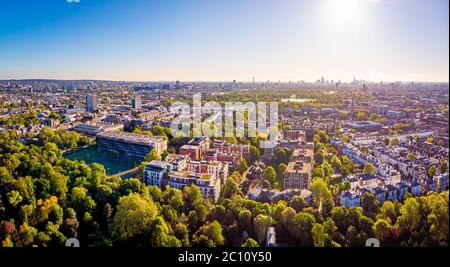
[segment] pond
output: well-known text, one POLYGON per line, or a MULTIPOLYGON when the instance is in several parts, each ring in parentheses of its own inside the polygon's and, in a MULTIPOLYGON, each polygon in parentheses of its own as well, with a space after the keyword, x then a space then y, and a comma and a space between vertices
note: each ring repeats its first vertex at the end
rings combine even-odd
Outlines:
POLYGON ((90 165, 94 163, 98 163, 104 166, 106 171, 109 176, 131 169, 137 166, 139 162, 134 160, 128 159, 121 157, 117 157, 107 152, 99 152, 97 149, 97 145, 87 147, 73 150, 64 153, 63 157, 68 159, 73 160, 83 161, 90 165))

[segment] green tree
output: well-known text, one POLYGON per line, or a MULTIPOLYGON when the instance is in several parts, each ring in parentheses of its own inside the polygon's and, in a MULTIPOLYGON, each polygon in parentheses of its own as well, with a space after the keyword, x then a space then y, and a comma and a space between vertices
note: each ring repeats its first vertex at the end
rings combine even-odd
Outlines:
POLYGON ((314 155, 314 159, 316 164, 321 165, 322 165, 324 159, 323 152, 321 151, 317 151, 314 155))
POLYGON ((357 115, 357 120, 361 121, 365 121, 369 119, 367 113, 365 112, 358 112, 357 115))
POLYGON ((374 226, 374 221, 370 218, 366 216, 362 215, 360 215, 358 219, 358 230, 368 236, 372 236, 373 231, 372 230, 373 224, 374 226))
POLYGON ((8 198, 8 202, 13 206, 15 207, 16 206, 21 202, 22 202, 23 198, 22 197, 18 191, 11 191, 7 193, 6 196, 8 198))
POLYGON ((342 136, 341 140, 344 142, 349 143, 350 141, 350 137, 345 135, 343 136, 342 136))
POLYGON ((392 138, 390 141, 390 145, 393 146, 394 146, 398 145, 399 142, 397 138, 392 138))
POLYGON ((229 199, 233 198, 236 195, 241 194, 239 187, 239 185, 232 179, 227 179, 221 189, 220 195, 220 199, 229 199))
POLYGON ((312 214, 304 212, 300 212, 295 215, 292 221, 292 226, 291 224, 290 231, 291 235, 299 241, 302 246, 309 246, 313 245, 313 239, 311 233, 313 227, 316 221, 314 216, 312 214))
POLYGON ((345 120, 349 118, 349 113, 345 112, 341 112, 339 115, 340 119, 345 120))
POLYGON ((312 192, 315 203, 317 203, 319 210, 319 212, 322 212, 322 207, 324 202, 331 199, 331 192, 328 188, 326 183, 320 178, 317 177, 312 180, 310 187, 311 192, 312 192))
POLYGON ((280 183, 282 183, 283 179, 284 173, 285 172, 287 168, 286 164, 282 163, 281 162, 278 166, 276 171, 277 175, 277 181, 280 183))
POLYGON ((370 163, 366 163, 364 167, 363 172, 365 174, 376 174, 376 170, 374 166, 370 163))
POLYGON ((213 240, 209 239, 207 236, 203 235, 198 236, 198 237, 194 235, 193 242, 192 242, 194 246, 203 247, 216 247, 216 245, 213 240))
POLYGON ((275 162, 274 166, 276 166, 281 163, 288 163, 290 159, 292 153, 290 149, 285 147, 281 147, 283 148, 277 148, 275 152, 275 156, 274 160, 275 162))
POLYGON ((225 240, 222 233, 222 228, 221 224, 217 221, 213 221, 212 223, 202 226, 196 234, 196 235, 201 236, 205 236, 215 244, 215 246, 221 246, 224 244, 225 240))
POLYGON ((236 168, 240 174, 242 174, 246 171, 248 170, 248 166, 246 160, 243 158, 241 158, 237 165, 237 168, 236 168))
POLYGON ((55 203, 56 204, 51 205, 49 211, 48 217, 50 222, 54 223, 56 225, 61 225, 63 222, 63 210, 59 205, 55 203))
POLYGON ((152 246, 157 247, 181 247, 181 241, 179 241, 176 237, 172 236, 170 236, 170 232, 169 227, 161 216, 157 216, 152 222, 151 239, 152 246))
POLYGON ((174 234, 177 239, 181 241, 183 247, 188 247, 190 246, 189 235, 189 231, 187 226, 181 223, 178 223, 175 228, 174 230, 174 234))
POLYGON ((430 238, 434 243, 439 245, 448 243, 449 227, 448 198, 448 190, 439 194, 434 193, 428 194, 427 199, 426 205, 429 209, 430 213, 427 217, 427 223, 429 228, 430 234, 430 238))
POLYGON ((289 206, 293 208, 296 212, 300 212, 305 208, 308 206, 308 205, 304 198, 300 196, 294 196, 291 200, 290 204, 289 206))
POLYGON ((364 214, 372 218, 376 218, 375 217, 378 212, 378 203, 374 195, 368 192, 365 192, 362 197, 361 200, 361 206, 363 210, 363 214, 364 214))
POLYGON ((161 160, 161 157, 156 150, 157 149, 151 149, 153 150, 149 150, 151 151, 146 155, 144 160, 147 162, 151 162, 153 160, 161 160))
POLYGON ((36 235, 37 237, 38 230, 34 227, 30 226, 27 224, 22 224, 21 226, 20 224, 18 231, 17 230, 17 235, 15 243, 18 247, 24 247, 31 246, 34 242, 36 235))
POLYGON ((233 144, 237 144, 238 141, 237 141, 236 137, 232 136, 230 137, 225 137, 225 141, 228 143, 233 144))
POLYGON ((262 176, 263 179, 268 181, 271 185, 271 186, 275 186, 274 185, 276 181, 276 173, 275 169, 271 166, 269 166, 264 169, 262 176))
POLYGON ((419 225, 421 218, 420 206, 418 200, 415 198, 407 198, 404 203, 400 208, 400 215, 397 219, 397 224, 400 231, 408 233, 409 232, 413 232, 419 225))
POLYGON ((258 242, 253 239, 249 237, 249 239, 248 237, 242 246, 243 247, 259 247, 259 246, 258 242))
POLYGON ((14 182, 14 178, 8 170, 4 167, 0 167, 0 186, 2 186, 2 187, 8 184, 12 184, 14 182))
POLYGON ((269 216, 261 214, 260 214, 254 218, 254 228, 256 240, 260 243, 262 243, 265 239, 266 234, 268 229, 272 224, 272 220, 269 216))
POLYGON ((260 154, 259 149, 256 147, 252 145, 251 145, 249 149, 249 160, 250 164, 253 164, 258 158, 259 160, 260 154))
POLYGON ((339 169, 342 167, 342 164, 338 157, 335 155, 331 158, 331 162, 330 160, 332 166, 339 169))
POLYGON ((407 159, 412 161, 413 160, 417 157, 416 156, 414 153, 408 153, 407 155, 407 159))
POLYGON ((313 172, 313 177, 316 177, 325 178, 325 174, 324 169, 320 166, 319 166, 315 168, 313 172))
POLYGON ((384 219, 390 223, 393 224, 395 224, 397 216, 396 211, 394 204, 390 201, 385 201, 381 207, 380 210, 380 214, 377 216, 384 219))
POLYGON ((374 122, 377 121, 377 120, 379 116, 378 114, 374 113, 372 113, 369 118, 369 120, 374 122))
POLYGON ((376 238, 381 241, 384 241, 390 237, 390 223, 383 219, 378 219, 373 226, 373 233, 374 233, 376 238))
POLYGON ((445 161, 442 161, 440 168, 441 173, 446 173, 448 168, 448 164, 446 159, 445 161))
POLYGON ((312 228, 311 231, 312 236, 313 240, 313 243, 315 247, 322 247, 325 245, 325 241, 326 235, 324 228, 321 224, 317 223, 315 223, 312 228))
POLYGON ((435 176, 436 172, 436 168, 435 166, 431 166, 428 170, 428 176, 431 178, 435 176))
POLYGON ((95 201, 88 195, 88 191, 86 188, 82 187, 73 187, 71 192, 70 199, 71 206, 75 209, 78 214, 84 214, 85 211, 89 211, 93 209, 96 205, 95 201))
POLYGON ((337 230, 337 228, 332 218, 330 217, 329 216, 323 224, 324 229, 325 233, 329 235, 330 237, 334 235, 334 234, 337 230))
POLYGON ((244 209, 240 211, 238 215, 238 220, 240 228, 244 231, 247 231, 247 233, 253 233, 253 232, 252 213, 247 209, 244 209))
POLYGON ((121 197, 117 206, 117 211, 113 220, 113 227, 112 236, 117 239, 122 240, 128 240, 134 237, 145 233, 150 227, 157 214, 157 208, 151 199, 143 197, 136 193, 131 193, 130 195, 121 197))

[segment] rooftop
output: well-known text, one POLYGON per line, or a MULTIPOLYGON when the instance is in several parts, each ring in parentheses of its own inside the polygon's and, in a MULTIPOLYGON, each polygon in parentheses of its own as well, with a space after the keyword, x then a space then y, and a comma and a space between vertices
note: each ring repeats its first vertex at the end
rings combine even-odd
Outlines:
POLYGON ((372 127, 376 127, 381 126, 383 125, 380 123, 368 121, 358 121, 350 123, 349 122, 348 126, 355 128, 372 127))
POLYGON ((193 179, 194 180, 198 179, 201 180, 210 180, 213 176, 212 174, 208 174, 204 173, 203 174, 186 171, 173 171, 168 175, 177 178, 193 179))
POLYGON ((164 161, 156 160, 152 160, 147 166, 162 168, 165 168, 169 163, 164 161))
POLYGON ((100 137, 112 139, 139 144, 148 145, 153 145, 157 142, 162 142, 166 140, 162 137, 152 137, 145 135, 116 131, 110 131, 108 132, 104 132, 97 134, 97 137, 100 137))
POLYGON ((190 145, 194 145, 194 146, 202 144, 204 142, 208 141, 208 138, 203 136, 198 136, 200 137, 195 137, 194 139, 190 140, 188 144, 190 145))

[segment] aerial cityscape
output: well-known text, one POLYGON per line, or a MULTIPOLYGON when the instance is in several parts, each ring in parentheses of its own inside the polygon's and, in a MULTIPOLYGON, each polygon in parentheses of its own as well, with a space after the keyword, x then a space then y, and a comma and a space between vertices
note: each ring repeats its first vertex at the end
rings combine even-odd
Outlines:
POLYGON ((14 10, 21 8, 26 18, 13 26, 4 26, 10 15, 0 19, 0 247, 62 247, 68 244, 85 247, 324 247, 366 247, 369 241, 385 247, 448 247, 449 227, 449 154, 448 1, 363 0, 277 1, 262 0, 257 8, 254 1, 132 1, 125 8, 122 1, 67 1, 63 0, 20 7, 18 1, 3 1, 0 6, 14 10), (95 26, 88 27, 84 20, 100 9, 95 26), (191 18, 184 26, 181 18, 170 21, 164 16, 191 18), (113 22, 109 19, 120 11, 124 14, 113 22), (156 20, 153 24, 145 14, 146 10, 156 20), (52 11, 60 11, 55 17, 45 15, 52 11), (267 12, 265 23, 259 12, 267 12), (312 15, 324 6, 324 13, 312 15), (305 25, 303 19, 318 22, 305 25))

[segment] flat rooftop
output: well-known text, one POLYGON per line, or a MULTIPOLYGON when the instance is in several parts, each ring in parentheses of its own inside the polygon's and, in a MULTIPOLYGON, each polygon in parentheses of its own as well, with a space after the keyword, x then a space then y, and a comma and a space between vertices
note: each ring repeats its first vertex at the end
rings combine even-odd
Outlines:
POLYGON ((295 149, 292 156, 292 160, 289 162, 285 172, 288 173, 311 173, 311 172, 313 168, 313 161, 314 153, 312 149, 295 149))
POLYGON ((173 171, 169 173, 169 177, 170 176, 178 178, 182 178, 196 180, 210 180, 213 176, 212 174, 202 173, 197 173, 186 171, 173 171))
POLYGON ((171 163, 169 163, 164 161, 156 160, 152 160, 147 166, 160 168, 164 168, 168 165, 171 163))
POLYGON ((162 142, 166 140, 162 137, 153 137, 145 135, 138 134, 125 132, 117 131, 111 131, 107 132, 103 132, 96 135, 99 137, 117 140, 119 141, 123 141, 132 143, 146 145, 153 145, 158 142, 162 142))
POLYGON ((285 173, 310 173, 312 169, 312 163, 307 163, 300 161, 292 161, 290 162, 289 162, 287 167, 285 173))
POLYGON ((372 127, 378 127, 383 125, 380 123, 368 121, 355 121, 357 122, 348 123, 347 125, 354 128, 372 127))

